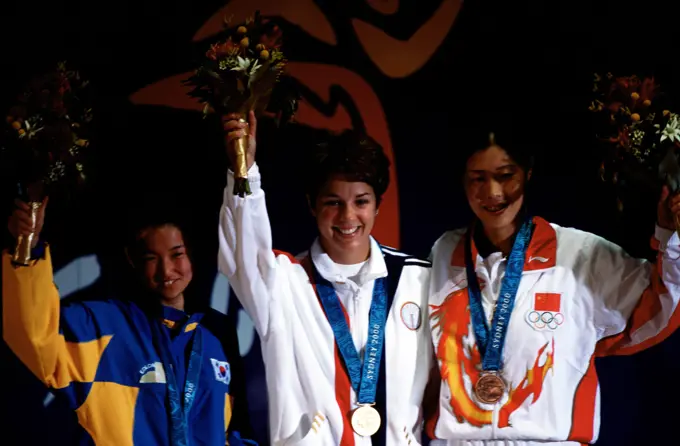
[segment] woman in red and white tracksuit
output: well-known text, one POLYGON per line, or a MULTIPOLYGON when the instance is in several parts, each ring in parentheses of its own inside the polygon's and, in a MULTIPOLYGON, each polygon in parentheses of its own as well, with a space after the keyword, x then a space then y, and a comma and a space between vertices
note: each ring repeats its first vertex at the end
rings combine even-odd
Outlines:
POLYGON ((673 223, 680 212, 680 196, 670 197, 665 187, 658 208, 658 218, 652 245, 658 252, 656 264, 630 257, 621 248, 596 235, 550 223, 525 211, 525 191, 531 177, 532 159, 528 154, 529 144, 510 130, 510 120, 474 130, 465 143, 468 155, 463 180, 468 202, 477 218, 470 228, 447 232, 434 245, 432 253, 433 269, 430 296, 430 321, 434 345, 442 379, 437 408, 425 427, 434 445, 488 446, 569 445, 595 443, 600 425, 600 395, 594 360, 597 356, 633 354, 660 342, 673 332, 680 321, 678 306, 680 293, 680 242, 673 223))
MULTIPOLYGON (((427 321, 430 263, 380 245, 370 236, 378 211, 381 198, 389 183, 389 162, 379 145, 369 138, 349 132, 327 138, 310 159, 305 179, 310 209, 316 220, 318 236, 307 253, 296 256, 272 250, 272 235, 258 166, 254 163, 255 141, 255 117, 251 116, 248 173, 252 194, 242 197, 233 194, 234 175, 229 171, 220 218, 219 266, 252 319, 261 340, 267 378, 271 445, 351 446, 368 445, 419 445, 422 431, 422 400, 432 361, 431 337, 427 321)), ((228 117, 225 126, 228 140, 244 136, 246 125, 228 117)), ((228 151, 233 161, 234 150, 228 151)))

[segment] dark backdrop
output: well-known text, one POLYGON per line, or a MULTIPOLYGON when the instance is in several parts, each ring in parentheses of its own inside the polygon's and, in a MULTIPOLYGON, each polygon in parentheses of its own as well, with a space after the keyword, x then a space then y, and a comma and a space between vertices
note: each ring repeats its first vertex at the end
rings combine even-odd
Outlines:
MULTIPOLYGON (((94 253, 100 268, 99 276, 71 278, 74 298, 100 298, 113 293, 122 267, 118 236, 122 218, 130 207, 158 201, 185 210, 196 237, 195 293, 207 302, 215 290, 218 212, 224 183, 225 158, 217 130, 201 119, 171 77, 190 71, 211 33, 210 18, 221 8, 236 15, 260 7, 265 13, 282 16, 291 60, 307 89, 299 126, 276 132, 262 122, 258 158, 264 176, 276 247, 294 252, 306 249, 315 233, 293 171, 297 152, 316 137, 317 129, 364 126, 393 153, 399 228, 387 221, 380 233, 404 250, 423 256, 443 231, 466 223, 470 216, 453 172, 460 162, 452 142, 456 129, 483 118, 489 108, 512 108, 518 121, 544 143, 535 173, 532 204, 537 212, 555 223, 591 231, 616 241, 638 256, 649 256, 648 241, 653 229, 656 196, 642 195, 617 216, 611 192, 597 180, 598 163, 585 110, 593 69, 635 69, 655 72, 666 88, 677 92, 678 58, 672 40, 678 10, 673 2, 638 2, 567 0, 512 2, 477 0, 462 5, 454 0, 236 1, 230 3, 142 0, 107 3, 70 0, 35 1, 3 3, 0 19, 2 85, 0 99, 7 106, 24 76, 65 59, 78 66, 97 88, 99 139, 93 161, 92 190, 74 203, 51 203, 46 232, 53 246, 55 270, 67 267, 72 261, 94 253), (433 53, 419 61, 419 51, 433 53)), ((599 445, 632 445, 672 439, 675 414, 670 405, 680 397, 679 389, 663 384, 680 372, 677 334, 662 344, 636 356, 598 360, 602 394, 602 427, 599 445)), ((73 418, 58 400, 44 405, 45 391, 3 344, 0 361, 4 383, 2 444, 70 444, 73 418)), ((266 401, 258 342, 245 348, 253 422, 265 441, 266 401)), ((228 312, 236 324, 239 320, 237 304, 232 295, 228 312)), ((4 189, 5 204, 12 195, 4 189)))

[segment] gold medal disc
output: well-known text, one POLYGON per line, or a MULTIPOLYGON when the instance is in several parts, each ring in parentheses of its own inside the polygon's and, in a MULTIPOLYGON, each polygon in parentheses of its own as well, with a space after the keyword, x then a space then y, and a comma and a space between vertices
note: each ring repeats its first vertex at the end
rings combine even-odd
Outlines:
POLYGON ((367 405, 362 405, 353 412, 351 418, 352 429, 359 435, 365 437, 369 437, 377 433, 381 425, 381 418, 379 413, 373 406, 367 405))

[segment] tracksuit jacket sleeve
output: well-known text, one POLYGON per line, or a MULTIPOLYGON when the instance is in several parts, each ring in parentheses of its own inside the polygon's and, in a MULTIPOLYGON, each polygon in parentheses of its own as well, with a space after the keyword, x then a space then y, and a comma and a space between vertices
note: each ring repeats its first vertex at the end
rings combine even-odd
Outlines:
POLYGON ((599 341, 596 352, 599 356, 632 354, 657 344, 669 336, 680 325, 680 312, 677 307, 680 300, 680 240, 677 233, 657 226, 651 245, 657 252, 656 264, 629 256, 619 246, 594 236, 589 247, 590 263, 586 277, 587 289, 591 292, 595 318, 595 324, 599 341))
POLYGON ((249 416, 249 407, 247 399, 246 378, 244 370, 243 363, 239 350, 238 337, 235 324, 229 323, 226 327, 226 337, 224 345, 226 355, 230 362, 231 380, 234 385, 230 390, 230 395, 233 399, 232 410, 232 416, 228 428, 227 434, 230 446, 237 446, 241 444, 257 444, 249 440, 244 440, 244 438, 254 438, 252 427, 249 416))
MULTIPOLYGON (((85 383, 94 381, 100 360, 112 336, 113 328, 105 321, 100 320, 90 306, 76 304, 61 308, 59 294, 54 283, 50 252, 46 246, 43 258, 34 261, 28 266, 16 266, 11 261, 11 255, 5 251, 2 256, 3 322, 3 338, 10 348, 27 367, 46 385, 57 390, 64 390, 75 405, 75 395, 68 395, 69 388, 73 382, 85 383)), ((96 304, 107 306, 104 301, 96 304)))
POLYGON ((234 177, 232 172, 228 172, 223 204, 220 212, 218 265, 221 272, 226 275, 239 300, 252 319, 256 328, 261 336, 267 336, 270 329, 270 314, 276 277, 276 258, 272 248, 271 228, 265 202, 265 195, 260 185, 260 176, 258 167, 255 163, 247 173, 252 194, 242 198, 233 194, 234 177))

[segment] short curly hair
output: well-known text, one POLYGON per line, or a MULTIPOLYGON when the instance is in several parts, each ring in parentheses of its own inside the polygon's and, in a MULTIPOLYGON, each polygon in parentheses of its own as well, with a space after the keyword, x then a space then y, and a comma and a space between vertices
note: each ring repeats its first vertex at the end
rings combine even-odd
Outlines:
POLYGON ((332 177, 339 176, 349 181, 363 182, 368 184, 372 187, 376 197, 376 202, 379 207, 383 195, 389 186, 390 178, 390 163, 381 146, 372 138, 362 133, 352 130, 347 130, 337 134, 329 134, 324 142, 316 146, 308 158, 307 162, 305 180, 305 191, 311 203, 315 203, 318 193, 332 177))

